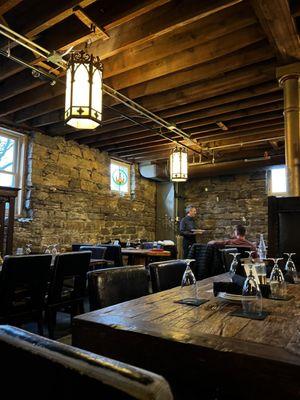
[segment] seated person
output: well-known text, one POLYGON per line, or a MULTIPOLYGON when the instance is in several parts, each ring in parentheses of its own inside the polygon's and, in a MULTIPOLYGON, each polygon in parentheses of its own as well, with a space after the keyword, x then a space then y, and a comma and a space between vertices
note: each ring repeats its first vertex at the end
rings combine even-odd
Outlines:
POLYGON ((257 250, 255 244, 249 241, 245 238, 246 233, 246 229, 245 227, 241 225, 237 225, 235 228, 234 233, 234 238, 226 240, 214 240, 209 242, 208 244, 211 245, 213 244, 222 247, 228 246, 226 245, 232 246, 249 247, 251 251, 255 251, 257 250))

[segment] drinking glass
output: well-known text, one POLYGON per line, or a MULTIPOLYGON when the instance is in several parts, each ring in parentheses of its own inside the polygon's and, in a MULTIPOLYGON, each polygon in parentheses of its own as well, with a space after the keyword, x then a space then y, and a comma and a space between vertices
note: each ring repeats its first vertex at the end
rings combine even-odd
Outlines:
POLYGON ((260 289, 258 284, 253 275, 252 270, 252 263, 249 266, 249 274, 246 279, 243 286, 242 293, 242 299, 243 313, 247 315, 261 315, 262 311, 262 297, 260 289))
POLYGON ((276 299, 284 298, 286 295, 286 285, 283 274, 281 270, 278 265, 278 261, 283 260, 283 258, 278 258, 274 259, 272 258, 270 259, 274 261, 274 266, 271 273, 270 278, 270 282, 271 298, 278 298, 276 299))
POLYGON ((50 245, 46 245, 45 254, 51 254, 50 247, 50 245))
POLYGON ((29 244, 26 244, 25 250, 25 254, 28 255, 31 253, 31 246, 33 245, 29 244))
POLYGON ((266 266, 264 262, 256 262, 254 265, 259 281, 259 283, 264 285, 267 284, 266 271, 266 266))
POLYGON ((196 260, 192 259, 187 259, 185 260, 186 264, 186 268, 182 278, 181 287, 192 286, 192 289, 193 297, 197 298, 197 288, 196 279, 190 267, 190 263, 196 260))
POLYGON ((22 247, 21 248, 17 248, 16 251, 16 255, 23 255, 24 253, 24 251, 22 247))
POLYGON ((126 247, 128 248, 131 247, 130 239, 128 239, 126 243, 126 247))
POLYGON ((253 261, 252 254, 256 252, 255 251, 246 251, 244 252, 248 254, 248 259, 250 260, 246 262, 249 262, 250 264, 253 263, 254 259, 253 261))
POLYGON ((297 253, 283 253, 288 256, 288 259, 285 265, 285 269, 288 274, 293 278, 294 282, 295 283, 299 283, 299 280, 297 270, 295 265, 291 257, 297 253))
POLYGON ((57 248, 58 244, 54 244, 53 246, 52 244, 52 251, 51 252, 53 256, 56 256, 58 253, 58 249, 57 248))
POLYGON ((239 253, 228 253, 233 256, 233 259, 230 266, 229 274, 231 277, 232 280, 233 275, 237 274, 236 273, 237 268, 239 264, 239 261, 237 260, 237 256, 241 254, 239 253))

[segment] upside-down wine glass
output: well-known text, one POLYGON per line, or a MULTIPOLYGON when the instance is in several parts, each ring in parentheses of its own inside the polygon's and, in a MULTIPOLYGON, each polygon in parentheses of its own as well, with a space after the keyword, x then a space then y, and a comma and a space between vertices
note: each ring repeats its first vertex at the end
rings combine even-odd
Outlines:
POLYGON ((182 278, 181 287, 192 286, 192 289, 193 297, 197 298, 197 286, 196 279, 190 267, 191 262, 193 262, 196 260, 192 259, 187 259, 185 260, 186 264, 186 268, 182 278))
POLYGON ((243 313, 250 316, 253 315, 262 315, 262 297, 259 285, 256 280, 252 272, 252 264, 249 264, 249 274, 246 279, 243 286, 242 295, 242 299, 243 313))
POLYGON ((232 280, 232 278, 236 273, 237 268, 239 264, 239 260, 238 262, 237 257, 238 255, 239 257, 240 253, 228 253, 233 256, 233 259, 230 266, 229 274, 231 278, 232 280))
POLYGON ((293 278, 294 282, 295 283, 299 283, 298 273, 296 268, 295 264, 292 259, 292 256, 296 254, 297 253, 283 253, 288 256, 288 259, 285 265, 285 271, 293 278))
POLYGON ((26 244, 25 250, 25 254, 28 255, 31 253, 31 246, 33 245, 29 244, 26 244))
POLYGON ((283 258, 271 258, 269 259, 274 261, 274 266, 271 273, 270 278, 270 280, 271 298, 282 299, 286 296, 286 283, 282 272, 278 265, 278 261, 283 260, 283 258))

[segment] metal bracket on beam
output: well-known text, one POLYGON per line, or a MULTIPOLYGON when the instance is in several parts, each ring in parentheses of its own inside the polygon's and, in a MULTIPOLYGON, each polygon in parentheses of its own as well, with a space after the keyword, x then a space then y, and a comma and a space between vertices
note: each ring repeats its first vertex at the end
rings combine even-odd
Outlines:
POLYGON ((73 8, 74 15, 75 14, 80 21, 85 25, 96 35, 100 38, 104 40, 106 40, 110 38, 108 34, 104 31, 105 30, 98 25, 97 25, 82 7, 78 6, 77 6, 73 8))

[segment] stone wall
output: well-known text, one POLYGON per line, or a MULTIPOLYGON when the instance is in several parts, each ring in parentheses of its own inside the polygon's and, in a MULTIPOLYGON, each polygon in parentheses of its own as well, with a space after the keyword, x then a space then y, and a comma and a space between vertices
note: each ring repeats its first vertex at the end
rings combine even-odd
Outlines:
POLYGON ((27 243, 32 243, 34 250, 41 250, 45 245, 57 243, 68 249, 73 242, 88 242, 95 243, 108 240, 112 238, 119 238, 123 240, 141 238, 153 239, 155 232, 156 198, 156 184, 144 179, 139 175, 137 168, 133 168, 134 176, 134 190, 131 195, 122 196, 110 191, 110 159, 107 153, 101 152, 58 137, 50 137, 36 133, 30 139, 28 151, 26 193, 24 217, 16 221, 14 243, 14 247, 23 246, 27 243))
POLYGON ((258 240, 259 233, 263 233, 267 239, 267 171, 258 171, 238 175, 224 176, 189 180, 184 186, 185 205, 192 204, 198 207, 198 215, 197 220, 199 228, 207 230, 202 238, 203 242, 214 239, 220 239, 231 237, 233 232, 233 226, 237 224, 243 224, 247 229, 247 237, 253 241, 258 240))

